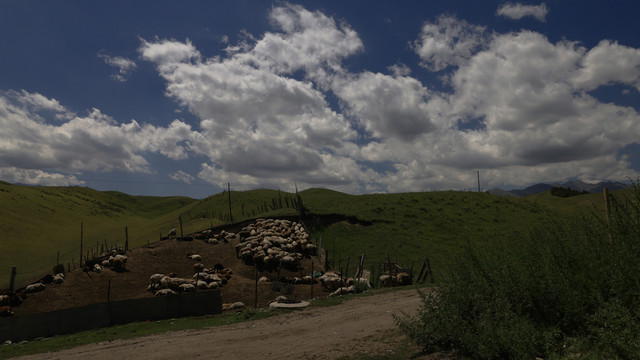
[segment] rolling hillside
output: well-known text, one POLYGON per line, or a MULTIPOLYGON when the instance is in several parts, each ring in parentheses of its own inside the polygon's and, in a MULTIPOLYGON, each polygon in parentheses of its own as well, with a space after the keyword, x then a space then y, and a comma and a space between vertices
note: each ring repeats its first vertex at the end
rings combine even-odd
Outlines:
MULTIPOLYGON (((232 222, 229 213, 229 194, 234 222, 262 217, 296 216, 300 201, 296 195, 275 190, 257 190, 217 194, 202 200, 179 197, 143 197, 114 192, 102 192, 80 187, 25 187, 0 182, 0 234, 0 288, 8 285, 11 266, 16 265, 18 269, 17 283, 35 279, 50 271, 57 261, 58 253, 62 264, 77 263, 80 251, 80 223, 83 228, 83 253, 99 250, 104 246, 123 245, 127 226, 130 247, 137 247, 156 240, 172 228, 178 228, 181 220, 184 234, 232 222)), ((525 198, 507 198, 484 193, 456 192, 350 195, 324 189, 310 189, 299 193, 306 212, 304 219, 314 239, 329 251, 329 261, 337 268, 344 267, 348 256, 352 270, 357 258, 364 252, 367 258, 365 265, 369 268, 389 258, 407 266, 414 262, 418 268, 425 257, 429 258, 436 276, 465 245, 507 240, 525 232, 551 215, 556 216, 582 209, 590 209, 603 198, 601 194, 587 195, 564 199, 551 197, 548 192, 525 198)))
POLYGON ((17 282, 36 279, 51 271, 60 255, 60 263, 78 262, 80 251, 81 223, 83 232, 83 254, 104 246, 123 245, 125 241, 125 227, 127 227, 130 246, 135 247, 158 239, 161 233, 166 234, 172 227, 176 227, 178 210, 197 201, 186 197, 137 197, 115 192, 103 192, 81 187, 33 187, 13 185, 0 181, 0 287, 7 286, 12 266, 17 266, 17 282))

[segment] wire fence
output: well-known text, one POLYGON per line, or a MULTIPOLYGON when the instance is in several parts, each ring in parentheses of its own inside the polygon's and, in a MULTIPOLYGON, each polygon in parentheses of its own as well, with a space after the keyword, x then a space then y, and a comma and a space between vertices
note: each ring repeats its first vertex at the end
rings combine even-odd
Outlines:
POLYGON ((102 243, 97 243, 89 245, 77 246, 73 248, 66 248, 63 252, 59 251, 55 254, 40 258, 37 266, 29 266, 19 261, 0 267, 1 277, 3 280, 0 284, 0 289, 8 289, 11 284, 11 277, 14 277, 14 289, 19 289, 38 281, 48 274, 54 274, 61 271, 66 272, 81 268, 80 257, 80 253, 82 248, 82 260, 97 258, 112 250, 120 250, 127 246, 123 243, 119 244, 115 242, 110 244, 105 241, 102 243), (15 266, 15 274, 12 273, 15 266))

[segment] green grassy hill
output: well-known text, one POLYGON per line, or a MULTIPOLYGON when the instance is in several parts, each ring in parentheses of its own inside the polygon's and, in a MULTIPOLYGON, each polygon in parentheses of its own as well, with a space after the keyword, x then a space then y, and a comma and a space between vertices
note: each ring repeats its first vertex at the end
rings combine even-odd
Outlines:
POLYGON ((127 227, 130 247, 136 247, 158 239, 161 233, 166 234, 171 228, 176 227, 179 210, 197 201, 184 197, 137 197, 115 192, 103 192, 81 187, 37 187, 21 186, 0 182, 0 287, 5 287, 8 283, 12 266, 17 266, 17 283, 38 278, 51 271, 60 253, 60 263, 78 262, 80 251, 81 223, 83 240, 83 254, 104 246, 123 245, 125 241, 125 227, 127 227))
MULTIPOLYGON (((265 189, 217 194, 202 200, 179 197, 157 197, 133 196, 117 192, 103 192, 81 187, 27 187, 0 182, 0 287, 7 286, 12 265, 18 268, 18 283, 38 278, 51 270, 60 254, 60 263, 77 262, 80 254, 80 228, 82 222, 84 252, 98 250, 103 246, 123 245, 127 226, 130 247, 137 247, 156 240, 172 228, 178 228, 182 220, 184 234, 232 222, 229 213, 229 194, 234 222, 263 217, 296 215, 299 203, 295 194, 265 189)), ((499 197, 484 193, 456 192, 350 195, 324 189, 309 189, 299 193, 305 208, 313 216, 306 218, 314 240, 322 242, 322 246, 329 251, 329 261, 338 268, 350 257, 352 266, 363 252, 367 255, 366 266, 370 267, 388 258, 408 267, 413 261, 418 268, 426 256, 430 258, 435 275, 469 243, 482 243, 509 239, 525 232, 548 216, 559 216, 582 209, 592 209, 594 204, 602 203, 602 195, 584 195, 563 199, 545 193, 526 198, 499 197)))
POLYGON ((441 192, 361 195, 352 196, 324 190, 312 189, 302 193, 305 206, 313 213, 334 213, 357 217, 366 223, 343 221, 316 231, 316 237, 322 236, 323 247, 330 251, 329 260, 344 267, 346 256, 353 260, 364 252, 367 258, 368 267, 374 266, 373 262, 385 261, 388 257, 404 266, 410 266, 413 261, 418 269, 427 256, 430 260, 435 275, 469 243, 482 243, 505 239, 526 231, 545 217, 549 210, 529 200, 493 196, 485 193, 459 192, 441 192))

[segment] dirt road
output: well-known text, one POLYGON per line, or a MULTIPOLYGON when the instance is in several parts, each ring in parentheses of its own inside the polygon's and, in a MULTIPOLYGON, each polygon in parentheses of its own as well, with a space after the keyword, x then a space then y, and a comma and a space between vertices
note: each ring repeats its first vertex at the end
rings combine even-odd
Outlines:
POLYGON ((416 290, 403 290, 352 299, 336 306, 322 308, 316 307, 264 319, 198 330, 179 331, 132 339, 93 344, 53 353, 48 353, 25 357, 20 359, 90 359, 94 360, 132 358, 137 360, 154 359, 223 359, 234 360, 259 359, 263 360, 288 358, 295 359, 332 359, 360 354, 383 354, 391 352, 402 336, 397 333, 392 315, 402 311, 413 313, 419 307, 420 298, 416 290))

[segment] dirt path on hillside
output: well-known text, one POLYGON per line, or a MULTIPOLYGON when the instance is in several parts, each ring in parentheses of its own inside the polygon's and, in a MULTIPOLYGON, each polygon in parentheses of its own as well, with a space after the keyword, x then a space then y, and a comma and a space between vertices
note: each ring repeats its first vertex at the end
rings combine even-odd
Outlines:
POLYGON ((109 359, 134 358, 138 360, 153 359, 225 359, 232 360, 259 359, 263 360, 288 358, 297 359, 332 359, 363 354, 383 354, 391 352, 403 337, 396 330, 392 314, 404 312, 414 313, 420 305, 420 297, 416 290, 403 290, 377 294, 373 296, 350 299, 342 304, 330 307, 314 307, 265 319, 203 329, 180 331, 126 340, 119 340, 82 346, 77 348, 25 357, 20 359, 109 359))

